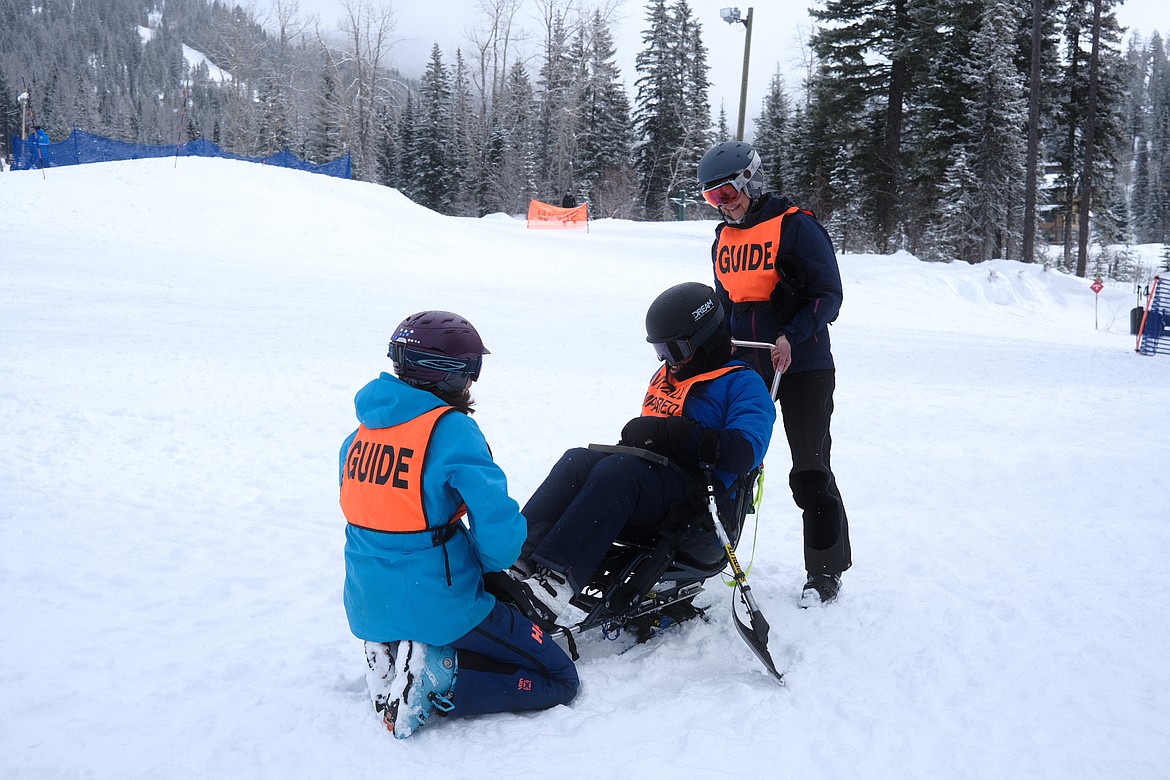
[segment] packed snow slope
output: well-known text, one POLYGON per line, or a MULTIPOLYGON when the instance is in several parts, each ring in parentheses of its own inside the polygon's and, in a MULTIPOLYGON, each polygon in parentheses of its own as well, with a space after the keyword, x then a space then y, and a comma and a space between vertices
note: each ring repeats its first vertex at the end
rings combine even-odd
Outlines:
POLYGON ((476 220, 441 217, 380 186, 225 160, 143 160, 0 175, 0 778, 232 778, 441 777, 1165 778, 1170 757, 1170 423, 1170 358, 1136 356, 1129 328, 1133 286, 1109 283, 1096 301, 1085 280, 1014 262, 932 265, 908 256, 842 255, 845 304, 832 332, 838 364, 833 460, 850 519, 855 562, 838 603, 819 611, 797 609, 802 573, 800 519, 787 490, 787 446, 776 428, 757 535, 749 529, 740 550, 788 686, 770 679, 730 624, 730 589, 715 581, 699 599, 712 617, 622 656, 599 636, 582 641, 580 697, 550 712, 444 720, 398 742, 381 727, 365 696, 361 644, 348 632, 341 602, 344 521, 337 504, 337 449, 353 427, 353 393, 389 364, 385 347, 394 324, 417 309, 454 309, 477 325, 491 351, 476 391, 479 422, 522 504, 566 447, 616 440, 657 364, 642 331, 645 307, 665 287, 708 278, 712 222, 652 224, 597 220, 585 231, 534 231, 504 214, 476 220))

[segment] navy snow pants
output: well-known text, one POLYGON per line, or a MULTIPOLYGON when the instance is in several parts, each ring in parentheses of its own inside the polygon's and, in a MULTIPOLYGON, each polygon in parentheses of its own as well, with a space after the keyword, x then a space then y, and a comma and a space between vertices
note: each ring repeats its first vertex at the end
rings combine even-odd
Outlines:
POLYGON ((564 574, 574 589, 580 591, 591 579, 614 541, 623 530, 656 529, 662 524, 672 503, 686 499, 686 486, 683 477, 673 470, 634 456, 604 453, 583 448, 573 448, 565 453, 522 509, 529 528, 521 557, 564 574))
POLYGON ((544 709, 570 702, 578 691, 579 679, 575 666, 566 653, 553 639, 512 607, 497 601, 491 613, 471 631, 453 643, 457 651, 458 667, 453 699, 454 707, 449 716, 467 716, 487 713, 544 709))

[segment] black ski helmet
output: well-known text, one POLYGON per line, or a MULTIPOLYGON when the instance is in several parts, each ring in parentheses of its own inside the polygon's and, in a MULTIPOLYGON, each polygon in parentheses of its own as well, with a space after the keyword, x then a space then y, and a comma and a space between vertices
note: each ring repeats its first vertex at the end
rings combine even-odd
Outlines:
POLYGON ((742 141, 728 141, 716 145, 707 151, 698 163, 697 172, 698 181, 702 190, 707 190, 727 182, 733 182, 742 174, 746 174, 746 192, 753 201, 763 192, 764 181, 760 170, 762 163, 761 157, 750 144, 742 141))
POLYGON ((701 349, 720 327, 724 319, 723 308, 713 288, 699 282, 685 282, 669 288, 657 297, 647 311, 646 320, 647 341, 653 344, 660 360, 664 360, 673 365, 683 362, 701 349))
POLYGON ((460 393, 479 378, 483 355, 490 354, 473 325, 460 315, 448 311, 428 310, 410 315, 398 325, 390 342, 388 356, 392 358, 395 372, 399 378, 414 386, 443 393, 460 393))

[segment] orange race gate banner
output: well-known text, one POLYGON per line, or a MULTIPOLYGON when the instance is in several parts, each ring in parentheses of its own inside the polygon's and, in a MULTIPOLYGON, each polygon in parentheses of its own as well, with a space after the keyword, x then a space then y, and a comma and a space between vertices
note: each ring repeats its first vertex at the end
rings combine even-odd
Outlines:
POLYGON ((571 208, 563 208, 531 199, 527 217, 527 225, 529 229, 587 228, 588 231, 588 214, 587 203, 571 208))

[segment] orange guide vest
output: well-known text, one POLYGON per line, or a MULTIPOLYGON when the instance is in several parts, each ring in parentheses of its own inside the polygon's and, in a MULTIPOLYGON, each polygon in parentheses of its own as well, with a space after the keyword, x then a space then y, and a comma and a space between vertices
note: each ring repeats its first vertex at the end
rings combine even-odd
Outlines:
MULTIPOLYGON (((423 498, 423 468, 434 429, 440 417, 454 409, 449 406, 440 406, 400 425, 372 429, 360 425, 348 452, 341 482, 340 505, 349 524, 370 530, 393 533, 414 533, 430 530, 423 498)), ((462 505, 449 522, 453 522, 467 512, 462 505)))
POLYGON ((738 228, 732 225, 725 225, 720 232, 714 265, 715 275, 733 303, 769 300, 781 276, 776 264, 783 222, 787 216, 801 209, 793 205, 781 215, 748 228, 738 228))
POLYGON ((748 366, 727 366, 683 380, 677 380, 669 376, 668 367, 664 364, 656 373, 652 379, 642 405, 642 416, 665 417, 682 415, 687 395, 694 386, 717 378, 732 371, 743 369, 748 366))

